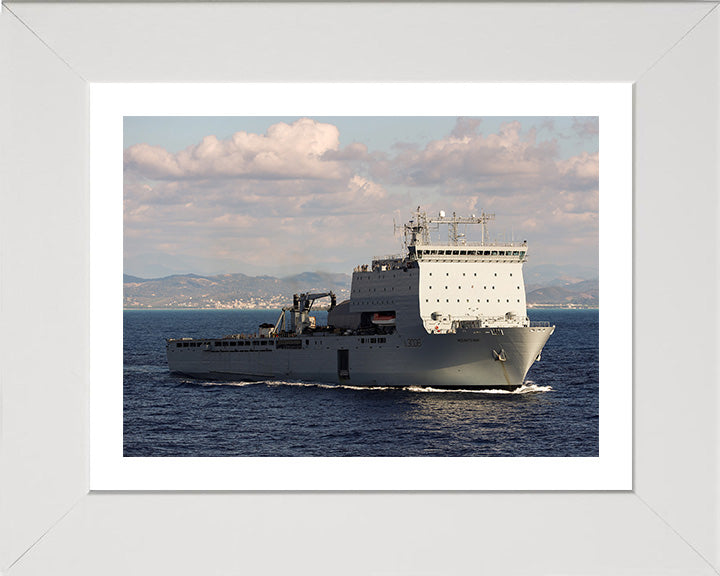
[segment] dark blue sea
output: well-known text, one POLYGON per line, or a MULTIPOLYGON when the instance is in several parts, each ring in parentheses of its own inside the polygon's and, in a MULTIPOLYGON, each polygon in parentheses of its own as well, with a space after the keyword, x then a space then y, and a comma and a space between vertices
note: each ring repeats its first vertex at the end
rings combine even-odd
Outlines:
POLYGON ((531 320, 548 320, 557 327, 542 353, 542 361, 533 365, 520 392, 428 391, 421 389, 365 389, 298 382, 206 382, 168 373, 165 355, 165 337, 217 337, 232 333, 255 332, 259 323, 276 321, 279 311, 198 310, 124 312, 124 456, 283 456, 446 456, 542 456, 561 457, 598 456, 598 310, 529 310, 531 320))

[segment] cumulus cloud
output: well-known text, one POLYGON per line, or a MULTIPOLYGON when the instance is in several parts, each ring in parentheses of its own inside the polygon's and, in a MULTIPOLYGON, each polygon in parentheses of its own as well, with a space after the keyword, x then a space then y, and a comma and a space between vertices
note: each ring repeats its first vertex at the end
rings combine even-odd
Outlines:
POLYGON ((304 118, 290 124, 278 123, 271 126, 264 135, 238 131, 228 140, 220 140, 214 135, 205 136, 200 143, 173 154, 160 147, 146 144, 139 144, 129 147, 124 154, 124 169, 152 179, 202 179, 215 178, 294 179, 301 178, 330 179, 347 177, 347 167, 343 160, 363 158, 363 145, 354 144, 340 151, 338 128, 333 125, 304 118))
POLYGON ((565 184, 570 187, 577 188, 596 187, 599 177, 599 153, 590 154, 583 152, 582 154, 557 163, 559 172, 565 184))
POLYGON ((573 118, 572 129, 576 136, 583 138, 594 138, 598 136, 599 132, 599 117, 589 117, 587 118, 573 118))
POLYGON ((473 118, 461 117, 457 119, 456 124, 451 133, 451 136, 455 138, 463 138, 476 135, 479 127, 482 121, 480 118, 473 118))
MULTIPOLYGON (((579 242, 583 250, 597 242, 599 153, 582 152, 561 158, 557 142, 518 122, 508 122, 494 133, 482 133, 480 120, 460 118, 446 136, 421 145, 401 141, 385 152, 370 152, 364 143, 357 142, 341 147, 338 127, 308 119, 273 124, 264 134, 239 132, 224 141, 210 135, 177 154, 142 143, 125 150, 125 261, 157 263, 165 256, 175 272, 234 272, 283 274, 318 268, 347 270, 373 254, 389 252, 397 248, 391 221, 402 222, 418 204, 431 212, 442 209, 462 213, 497 212, 499 230, 511 225, 517 237, 526 233, 543 254, 551 256, 562 238, 565 252, 579 242)), ((536 125, 542 134, 554 134, 551 121, 536 125)), ((137 264, 127 272, 148 275, 137 264)))
POLYGON ((372 168, 375 176, 387 178, 407 186, 429 186, 455 182, 472 184, 463 188, 471 192, 481 189, 512 192, 522 188, 537 187, 557 183, 563 174, 558 163, 558 149, 556 140, 538 140, 536 130, 532 129, 523 134, 520 121, 505 123, 497 133, 485 135, 476 132, 478 124, 465 119, 459 119, 451 134, 445 138, 431 141, 421 150, 401 149, 396 156, 377 159, 372 168))

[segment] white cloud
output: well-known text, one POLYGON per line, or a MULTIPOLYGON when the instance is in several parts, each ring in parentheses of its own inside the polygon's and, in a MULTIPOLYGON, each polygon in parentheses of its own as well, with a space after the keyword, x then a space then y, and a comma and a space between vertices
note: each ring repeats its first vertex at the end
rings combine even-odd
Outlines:
POLYGON ((124 156, 125 170, 152 179, 215 179, 238 178, 269 179, 275 180, 304 178, 317 179, 336 179, 348 176, 348 166, 341 161, 362 158, 362 146, 355 144, 341 151, 339 145, 339 132, 336 126, 304 118, 290 124, 278 123, 271 126, 264 135, 238 131, 228 140, 220 140, 212 135, 205 136, 200 143, 172 155, 161 147, 144 144, 137 144, 126 149, 124 156))
POLYGON ((304 118, 290 124, 276 123, 263 134, 239 132, 224 141, 208 135, 200 142, 176 154, 143 143, 125 150, 125 245, 127 272, 145 276, 142 261, 156 267, 165 258, 175 272, 233 272, 282 274, 314 269, 348 271, 374 254, 396 251, 399 242, 393 237, 393 216, 401 223, 419 203, 430 212, 442 209, 459 214, 497 212, 497 232, 514 231, 516 237, 527 237, 544 259, 575 254, 578 259, 597 243, 599 154, 583 152, 561 160, 555 140, 540 140, 535 130, 523 130, 520 122, 507 123, 496 133, 482 134, 477 119, 459 119, 451 133, 422 147, 401 143, 390 153, 370 153, 362 142, 341 147, 338 127, 304 118))

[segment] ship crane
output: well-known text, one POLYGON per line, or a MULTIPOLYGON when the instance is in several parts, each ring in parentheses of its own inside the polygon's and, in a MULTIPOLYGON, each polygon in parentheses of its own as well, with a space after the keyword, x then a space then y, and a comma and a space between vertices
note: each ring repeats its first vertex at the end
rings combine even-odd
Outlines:
POLYGON ((307 328, 314 328, 314 316, 312 319, 309 315, 310 310, 315 300, 323 298, 330 297, 331 301, 329 310, 335 309, 336 303, 336 296, 332 291, 323 293, 303 293, 293 295, 293 304, 292 308, 283 308, 274 329, 275 334, 285 331, 285 315, 287 311, 291 312, 290 324, 289 331, 299 335, 307 328))

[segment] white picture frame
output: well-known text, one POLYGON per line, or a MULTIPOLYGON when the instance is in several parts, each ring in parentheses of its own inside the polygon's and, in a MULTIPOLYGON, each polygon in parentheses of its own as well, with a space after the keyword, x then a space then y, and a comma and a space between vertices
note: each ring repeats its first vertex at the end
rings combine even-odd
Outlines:
POLYGON ((646 4, 272 5, 6 4, 0 17, 0 75, 9 90, 2 93, 2 185, 0 287, 2 322, 2 523, 0 527, 0 568, 7 574, 207 572, 433 574, 469 572, 556 574, 714 574, 720 565, 717 413, 720 405, 714 356, 717 349, 716 307, 717 142, 718 14, 716 2, 646 4), (612 81, 635 83, 635 268, 634 349, 616 352, 634 355, 634 490, 618 493, 293 493, 137 494, 88 492, 88 363, 89 325, 88 86, 90 82, 201 81, 612 81), (22 276, 42 270, 53 276, 53 299, 43 299, 47 291, 22 276), (418 537, 431 538, 431 546, 418 546, 418 537), (692 251, 682 242, 694 234, 692 251), (229 33, 242 22, 242 35, 229 33))
POLYGON ((90 490, 582 490, 627 490, 632 488, 632 357, 608 357, 603 351, 632 347, 632 253, 623 248, 632 244, 632 86, 628 84, 364 84, 321 83, 307 84, 103 84, 91 85, 90 132, 92 154, 90 170, 91 206, 91 341, 90 360, 91 429, 90 490), (123 270, 123 171, 117 159, 123 155, 123 119, 127 116, 212 116, 217 109, 225 116, 269 115, 276 111, 282 116, 319 115, 325 110, 329 116, 511 116, 575 116, 599 118, 602 161, 600 165, 600 213, 612 216, 600 219, 600 271, 603 305, 600 310, 600 373, 615 386, 599 386, 600 455, 572 458, 419 458, 255 458, 251 456, 186 458, 123 457, 123 433, 122 298, 117 280, 123 270))

